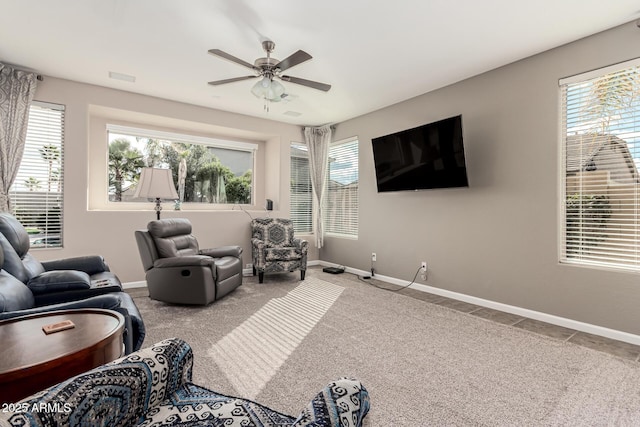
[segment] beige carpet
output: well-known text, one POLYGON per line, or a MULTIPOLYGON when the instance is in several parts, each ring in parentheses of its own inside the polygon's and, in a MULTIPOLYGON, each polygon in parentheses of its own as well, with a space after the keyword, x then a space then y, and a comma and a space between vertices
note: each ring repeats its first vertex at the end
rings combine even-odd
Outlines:
POLYGON ((247 397, 286 413, 296 415, 319 389, 334 378, 346 376, 359 378, 370 392, 371 408, 365 426, 606 426, 640 426, 640 364, 569 343, 562 342, 369 286, 346 274, 335 276, 311 269, 302 283, 297 273, 267 276, 261 285, 252 277, 230 295, 207 307, 174 306, 150 300, 141 289, 132 291, 147 326, 146 346, 171 336, 181 337, 192 345, 195 356, 194 382, 222 393, 247 397))

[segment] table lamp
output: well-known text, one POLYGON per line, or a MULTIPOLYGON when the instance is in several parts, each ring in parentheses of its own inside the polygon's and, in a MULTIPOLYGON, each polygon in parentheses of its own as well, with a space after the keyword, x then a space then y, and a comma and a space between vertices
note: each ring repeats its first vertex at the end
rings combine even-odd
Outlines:
POLYGON ((156 212, 158 221, 160 218, 160 213, 162 209, 161 203, 161 199, 177 200, 179 198, 173 180, 171 169, 153 168, 143 168, 140 178, 133 197, 138 198, 155 199, 156 204, 154 209, 156 212))

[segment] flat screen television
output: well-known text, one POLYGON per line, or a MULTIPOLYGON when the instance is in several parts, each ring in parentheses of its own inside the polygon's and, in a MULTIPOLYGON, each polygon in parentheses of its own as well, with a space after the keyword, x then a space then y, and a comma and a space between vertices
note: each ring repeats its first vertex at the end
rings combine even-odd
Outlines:
POLYGON ((459 115, 429 124, 372 139, 373 152, 378 192, 386 192, 416 190, 439 188, 468 187, 468 183, 463 142, 462 121, 463 116, 459 115))

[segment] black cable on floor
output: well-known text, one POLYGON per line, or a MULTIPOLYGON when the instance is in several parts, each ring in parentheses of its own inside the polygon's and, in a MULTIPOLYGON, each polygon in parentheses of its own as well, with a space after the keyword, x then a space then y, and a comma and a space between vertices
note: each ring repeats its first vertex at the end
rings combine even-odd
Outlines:
POLYGON ((403 287, 396 289, 392 289, 380 286, 376 284, 369 281, 365 280, 359 275, 357 276, 359 280, 363 282, 368 284, 368 285, 376 287, 376 288, 392 292, 398 292, 409 287, 410 286, 415 283, 415 281, 419 273, 422 269, 422 267, 419 267, 414 276, 414 277, 411 282, 403 287))

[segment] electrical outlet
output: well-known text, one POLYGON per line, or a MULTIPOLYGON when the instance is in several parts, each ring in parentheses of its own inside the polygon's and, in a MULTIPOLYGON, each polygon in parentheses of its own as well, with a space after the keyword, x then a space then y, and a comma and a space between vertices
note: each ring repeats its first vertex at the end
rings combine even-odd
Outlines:
POLYGON ((373 252, 371 256, 371 260, 372 262, 376 262, 377 260, 377 256, 375 252, 373 252))
POLYGON ((426 260, 421 263, 421 269, 420 267, 421 274, 420 276, 422 281, 426 281, 427 279, 427 268, 428 268, 426 260))

